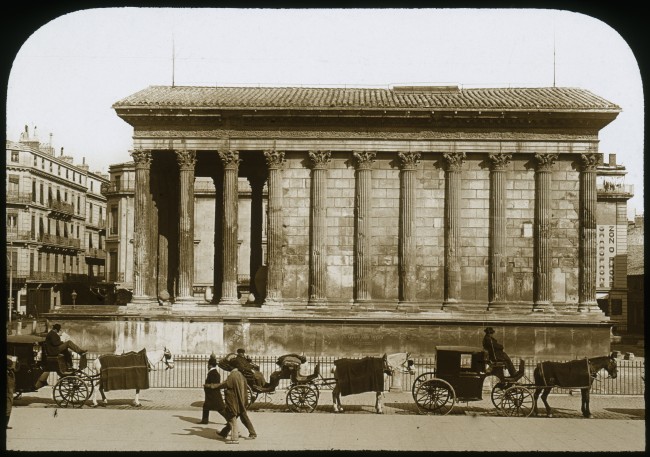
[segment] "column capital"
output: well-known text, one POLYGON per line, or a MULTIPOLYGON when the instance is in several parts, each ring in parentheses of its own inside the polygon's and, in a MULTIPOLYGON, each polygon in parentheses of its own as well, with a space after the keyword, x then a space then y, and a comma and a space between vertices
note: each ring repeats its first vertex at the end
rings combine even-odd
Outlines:
POLYGON ((140 149, 135 149, 130 152, 135 164, 136 168, 149 168, 153 159, 152 154, 150 150, 140 149))
POLYGON ((176 159, 180 169, 183 170, 193 170, 195 166, 196 162, 196 151, 194 150, 181 149, 175 151, 176 155, 176 159))
POLYGON ((512 157, 512 153, 491 153, 487 156, 490 163, 490 170, 495 171, 505 171, 512 157))
POLYGON ((375 160, 376 152, 370 151, 361 150, 359 151, 353 151, 353 156, 355 160, 355 166, 357 170, 368 170, 372 169, 372 165, 375 160))
POLYGON ((579 159, 581 167, 581 171, 595 171, 597 167, 601 161, 602 155, 598 153, 592 153, 588 154, 581 154, 579 159))
POLYGON ((447 153, 442 153, 444 164, 446 171, 461 171, 463 162, 466 156, 465 152, 449 152, 447 153))
POLYGON ((328 168, 331 160, 331 155, 330 151, 320 150, 313 150, 308 152, 310 158, 312 162, 313 169, 324 169, 328 168))
POLYGON ((547 172, 552 170, 552 167, 558 157, 558 153, 546 153, 544 154, 536 153, 534 157, 536 164, 536 171, 547 172))
POLYGON ((236 150, 226 149, 218 150, 218 154, 223 164, 225 169, 237 169, 241 161, 239 158, 239 152, 236 150))
POLYGON ((419 164, 420 153, 415 151, 401 151, 403 152, 398 152, 398 156, 400 164, 400 168, 403 170, 415 170, 419 164))
POLYGON ((264 151, 265 160, 269 169, 278 169, 283 167, 285 163, 285 151, 279 151, 275 149, 269 149, 264 151))

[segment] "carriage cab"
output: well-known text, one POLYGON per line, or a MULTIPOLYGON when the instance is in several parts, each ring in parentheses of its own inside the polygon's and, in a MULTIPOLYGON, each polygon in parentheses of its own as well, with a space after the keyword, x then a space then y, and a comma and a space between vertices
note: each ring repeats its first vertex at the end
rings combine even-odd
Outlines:
POLYGON ((454 387, 456 398, 461 401, 467 401, 482 400, 483 383, 485 378, 489 373, 487 372, 488 356, 487 352, 481 348, 466 346, 436 346, 437 357, 436 358, 436 377, 444 380, 454 387))
POLYGON ((15 366, 16 392, 19 394, 26 392, 32 392, 36 391, 35 385, 37 381, 45 371, 43 364, 43 350, 45 338, 37 335, 7 335, 7 355, 16 357, 17 360, 15 366))

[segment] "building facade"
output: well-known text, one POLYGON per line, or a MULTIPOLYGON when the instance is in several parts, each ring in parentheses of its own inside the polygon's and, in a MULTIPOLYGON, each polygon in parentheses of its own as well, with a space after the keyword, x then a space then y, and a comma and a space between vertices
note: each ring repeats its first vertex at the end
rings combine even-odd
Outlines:
POLYGON ((225 321, 219 341, 242 337, 267 353, 270 347, 298 350, 310 337, 324 354, 347 342, 379 350, 397 346, 405 334, 424 354, 432 344, 463 344, 487 322, 496 325, 526 353, 552 353, 557 345, 568 345, 567 354, 586 342, 590 352, 608 347, 611 322, 597 304, 598 184, 602 155, 598 150, 598 132, 617 117, 620 107, 585 90, 564 88, 462 89, 455 87, 396 87, 391 89, 151 87, 115 103, 116 114, 133 127, 133 163, 112 166, 109 188, 109 274, 124 272, 125 287, 132 276, 132 296, 126 308, 147 313, 168 301, 171 313, 215 313, 211 320, 239 319, 241 324, 228 331, 225 321), (248 276, 253 297, 242 296, 242 284, 248 276), (127 174, 132 191, 116 190, 127 174), (241 204, 245 188, 250 187, 250 206, 241 204), (112 240, 111 227, 126 231, 112 240), (114 268, 111 251, 117 252, 114 268))
POLYGON ((101 300, 104 287, 96 288, 103 280, 104 259, 100 251, 104 238, 100 215, 105 214, 105 199, 99 191, 102 183, 108 181, 107 176, 90 172, 86 164, 74 165, 72 157, 64 155, 63 150, 57 156, 51 144, 41 144, 36 133, 26 127, 18 142, 6 141, 6 185, 7 281, 9 294, 13 299, 15 312, 36 316, 63 305, 72 304, 72 290, 77 294, 79 303, 91 304, 101 300), (95 299, 89 290, 95 285, 95 299))
POLYGON ((630 222, 628 226, 628 253, 627 276, 627 310, 628 308, 627 331, 628 334, 641 336, 645 334, 644 321, 645 314, 644 287, 644 215, 635 215, 634 221, 630 222))

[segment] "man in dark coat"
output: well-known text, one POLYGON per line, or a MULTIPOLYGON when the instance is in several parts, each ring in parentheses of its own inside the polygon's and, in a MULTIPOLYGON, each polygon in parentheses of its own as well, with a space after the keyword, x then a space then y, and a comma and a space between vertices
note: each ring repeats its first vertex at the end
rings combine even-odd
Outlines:
POLYGON ((246 408, 248 399, 246 379, 240 371, 235 368, 229 374, 225 382, 214 384, 206 384, 203 386, 212 389, 226 389, 225 396, 225 408, 227 424, 221 431, 217 432, 221 437, 226 438, 231 432, 231 438, 225 441, 229 444, 238 444, 239 434, 237 428, 237 418, 241 418, 242 422, 249 432, 249 439, 255 439, 257 435, 252 423, 247 415, 246 408))
POLYGON ((63 342, 60 337, 61 325, 57 323, 53 325, 52 329, 47 333, 45 340, 45 346, 48 356, 57 356, 62 353, 63 353, 67 365, 70 369, 72 366, 72 355, 69 349, 71 349, 80 355, 84 355, 87 351, 78 346, 71 340, 63 342))
MULTIPOLYGON (((225 410, 225 406, 221 392, 217 389, 213 389, 204 387, 205 401, 204 399, 202 419, 199 423, 202 424, 209 424, 209 414, 210 410, 219 412, 226 419, 225 410)), ((211 354, 208 363, 208 372, 205 380, 205 384, 218 384, 221 382, 219 373, 217 369, 217 360, 215 354, 211 354)))
POLYGON ((508 355, 503 351, 504 347, 492 336, 495 332, 491 326, 484 329, 485 335, 483 341, 483 347, 488 353, 491 361, 504 362, 511 377, 515 377, 517 373, 513 363, 508 355))
POLYGON ((7 356, 7 389, 6 420, 6 429, 11 429, 12 427, 8 426, 12 409, 15 390, 15 367, 16 357, 12 356, 7 356))

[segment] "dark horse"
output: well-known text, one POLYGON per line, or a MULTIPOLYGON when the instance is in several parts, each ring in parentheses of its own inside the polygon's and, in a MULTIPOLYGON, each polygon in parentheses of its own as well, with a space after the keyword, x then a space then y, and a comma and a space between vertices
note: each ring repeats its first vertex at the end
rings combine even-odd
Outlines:
POLYGON ((546 409, 547 417, 552 417, 552 411, 547 401, 548 396, 553 387, 570 388, 581 388, 581 410, 584 417, 592 417, 589 408, 590 389, 600 370, 605 369, 612 378, 617 378, 617 365, 615 355, 610 355, 566 362, 544 362, 538 363, 534 371, 534 379, 536 387, 534 395, 534 412, 537 416, 537 399, 543 390, 541 397, 546 409))

